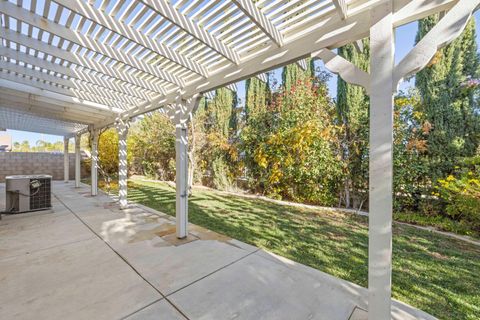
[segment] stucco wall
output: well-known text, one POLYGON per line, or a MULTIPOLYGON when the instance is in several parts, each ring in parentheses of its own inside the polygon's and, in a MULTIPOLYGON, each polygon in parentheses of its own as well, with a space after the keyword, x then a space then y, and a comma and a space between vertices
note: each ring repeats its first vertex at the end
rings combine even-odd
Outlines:
MULTIPOLYGON (((0 182, 4 182, 5 176, 12 175, 41 174, 45 174, 52 175, 54 180, 63 180, 64 176, 64 168, 63 163, 64 157, 63 153, 46 153, 24 152, 0 152, 0 182)), ((70 166, 69 173, 70 179, 74 180, 75 171, 74 167, 75 159, 75 154, 71 153, 69 156, 69 162, 70 166)), ((88 176, 88 175, 82 165, 82 177, 88 176)))

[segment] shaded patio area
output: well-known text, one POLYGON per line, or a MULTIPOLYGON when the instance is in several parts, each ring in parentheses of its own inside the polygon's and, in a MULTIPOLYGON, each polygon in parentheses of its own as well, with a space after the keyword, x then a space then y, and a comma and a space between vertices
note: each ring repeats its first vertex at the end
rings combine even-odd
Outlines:
POLYGON ((369 318, 373 320, 402 316, 398 304, 391 305, 392 261, 393 146, 393 98, 402 82, 427 66, 439 50, 458 37, 480 4, 480 0, 369 0, 287 1, 254 1, 81 1, 77 0, 31 1, 0 1, 2 44, 0 48, 0 128, 64 135, 64 178, 69 181, 68 143, 75 136, 75 186, 57 184, 54 214, 42 213, 6 217, 1 223, 0 280, 0 312, 18 318, 57 318, 66 314, 81 318, 123 318, 141 309, 146 312, 160 305, 174 314, 203 319, 248 318, 322 318, 329 319, 362 318, 361 311, 352 313, 355 306, 365 309, 369 300, 369 318), (190 225, 188 221, 188 128, 201 100, 224 86, 236 92, 235 83, 253 77, 267 83, 267 72, 294 62, 306 66, 306 58, 323 60, 325 67, 349 83, 363 87, 369 96, 369 197, 368 298, 365 290, 190 225), (127 138, 130 121, 157 110, 164 113, 175 123, 176 227, 169 218, 138 207, 127 208, 127 138), (98 142, 101 131, 114 126, 119 136, 119 205, 129 210, 122 212, 104 196, 92 200, 98 190, 98 142), (446 14, 397 64, 395 60, 395 28, 438 13, 446 14), (366 37, 370 38, 370 69, 367 73, 336 53, 335 49, 350 43, 363 52, 360 42, 366 37), (88 131, 91 148, 91 193, 80 183, 80 139, 88 131))
MULTIPOLYGON (((91 198, 89 186, 74 187, 74 183, 54 182, 53 210, 14 215, 4 215, 0 223, 0 312, 4 318, 27 319, 52 319, 57 318, 80 319, 330 319, 366 319, 368 291, 364 288, 249 245, 194 225, 189 225, 189 236, 185 239, 177 239, 175 232, 175 220, 167 215, 133 203, 128 209, 120 210, 115 200, 104 194, 91 198)), ((392 301, 392 313, 396 319, 433 319, 433 317, 399 302, 392 301)), ((0 193, 5 191, 2 183, 0 193)), ((0 205, 4 207, 3 196, 0 205)))

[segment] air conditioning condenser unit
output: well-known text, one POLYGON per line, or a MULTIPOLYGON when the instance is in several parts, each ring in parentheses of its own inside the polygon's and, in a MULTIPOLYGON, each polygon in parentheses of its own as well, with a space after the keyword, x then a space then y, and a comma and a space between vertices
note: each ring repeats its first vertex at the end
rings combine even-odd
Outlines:
POLYGON ((51 184, 52 176, 48 175, 15 175, 5 177, 6 183, 6 212, 11 213, 17 213, 48 209, 52 208, 51 201, 51 184))

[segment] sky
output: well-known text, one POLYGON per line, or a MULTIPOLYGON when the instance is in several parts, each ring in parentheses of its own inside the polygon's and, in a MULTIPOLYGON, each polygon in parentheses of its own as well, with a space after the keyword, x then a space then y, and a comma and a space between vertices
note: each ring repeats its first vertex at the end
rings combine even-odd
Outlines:
MULTIPOLYGON (((418 25, 417 21, 400 27, 396 29, 396 45, 395 60, 397 64, 413 47, 418 25)), ((36 141, 41 140, 50 142, 54 142, 63 140, 63 137, 59 136, 21 131, 13 130, 7 130, 7 134, 11 134, 13 142, 21 142, 25 140, 29 141, 30 145, 35 145, 36 141)), ((328 83, 329 91, 333 99, 336 95, 337 79, 337 75, 332 75, 328 83)), ((237 83, 237 90, 238 97, 241 101, 245 101, 245 81, 237 83)), ((480 9, 474 15, 477 27, 477 43, 480 49, 480 9)), ((401 84, 400 89, 404 90, 413 85, 414 80, 410 80, 410 82, 401 84)), ((276 78, 281 80, 281 68, 280 68, 273 71, 276 78)), ((319 61, 319 66, 324 70, 323 64, 319 61)), ((5 132, 0 132, 0 135, 5 134, 5 132)))

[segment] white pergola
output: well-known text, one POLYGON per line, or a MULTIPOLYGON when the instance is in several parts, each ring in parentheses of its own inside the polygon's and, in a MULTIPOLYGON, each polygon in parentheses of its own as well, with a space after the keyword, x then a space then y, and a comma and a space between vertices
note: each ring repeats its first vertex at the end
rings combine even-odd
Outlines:
MULTIPOLYGON (((0 127, 61 135, 65 136, 65 151, 70 137, 76 137, 76 186, 80 184, 80 134, 90 131, 92 140, 92 195, 97 195, 97 149, 99 129, 114 125, 119 133, 120 149, 120 205, 127 206, 126 138, 129 119, 162 108, 176 123, 177 201, 177 237, 187 236, 188 211, 187 198, 187 124, 202 95, 222 86, 230 86, 241 80, 254 76, 264 79, 263 72, 294 62, 303 65, 302 59, 310 57, 323 59, 327 67, 348 82, 364 87, 371 97, 370 126, 369 303, 369 319, 387 319, 391 317, 392 192, 393 96, 400 81, 425 67, 439 49, 453 40, 461 33, 472 14, 480 4, 479 0, 171 0, 9 0, 0 0, 0 127), (394 28, 439 12, 445 13, 441 20, 398 65, 394 64, 394 28), (371 72, 366 74, 331 50, 349 43, 358 44, 364 37, 371 37, 371 72)), ((65 176, 68 181, 68 157, 65 161, 65 176)))

